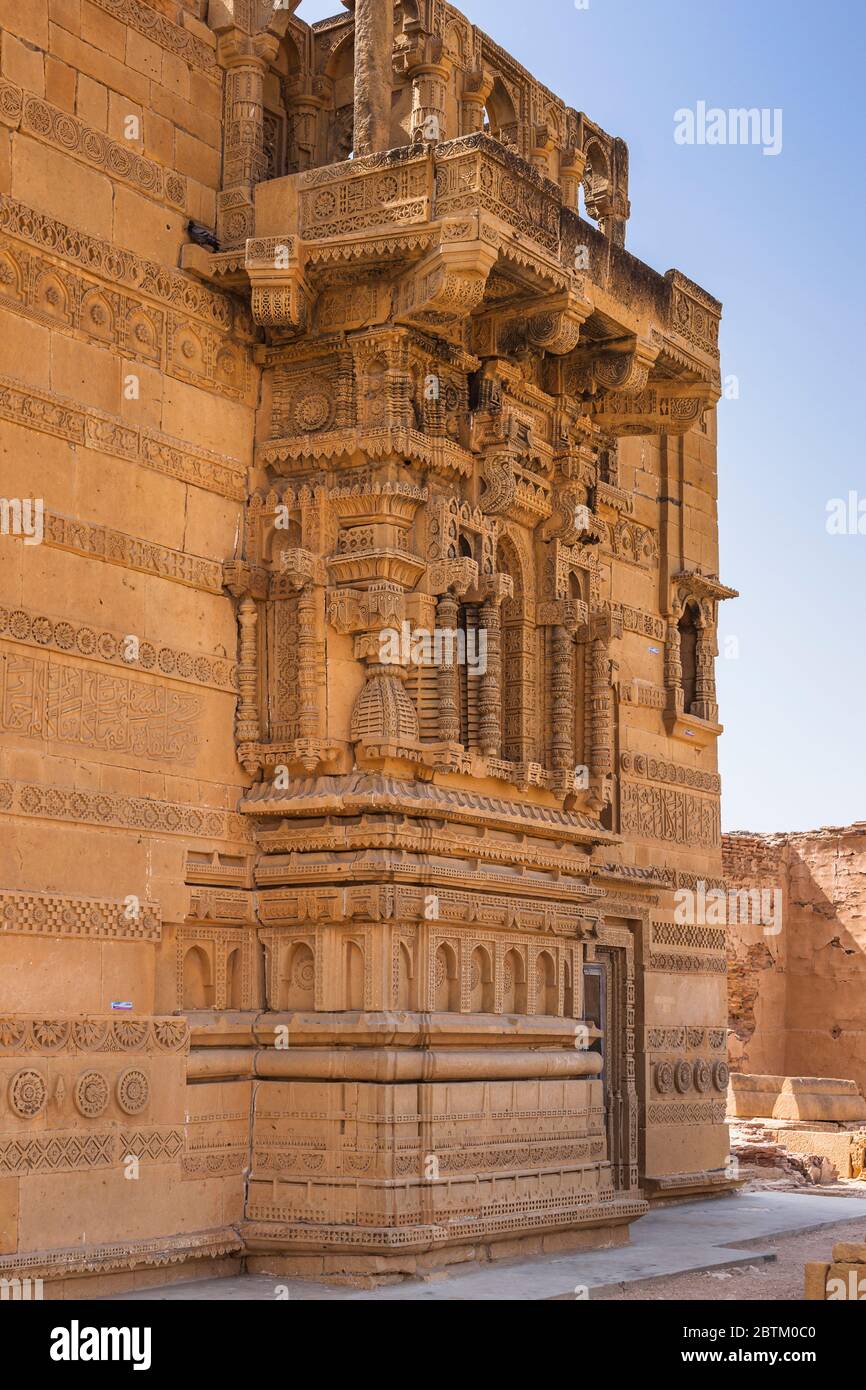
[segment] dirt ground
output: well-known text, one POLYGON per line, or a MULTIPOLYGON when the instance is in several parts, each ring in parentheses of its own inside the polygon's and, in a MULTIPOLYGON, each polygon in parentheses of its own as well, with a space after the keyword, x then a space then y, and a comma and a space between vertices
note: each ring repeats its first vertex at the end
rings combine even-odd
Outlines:
MULTIPOLYGON (((752 1264, 746 1258, 741 1264, 722 1270, 682 1274, 620 1286, 619 1290, 591 1296, 594 1301, 659 1301, 674 1300, 697 1301, 729 1301, 738 1300, 779 1301, 804 1300, 804 1264, 809 1261, 829 1261, 833 1245, 839 1241, 866 1241, 866 1224, 862 1215, 856 1219, 827 1226, 815 1232, 764 1238, 754 1243, 755 1250, 775 1252, 775 1261, 752 1264)), ((738 1241, 738 1249, 748 1243, 738 1241)))

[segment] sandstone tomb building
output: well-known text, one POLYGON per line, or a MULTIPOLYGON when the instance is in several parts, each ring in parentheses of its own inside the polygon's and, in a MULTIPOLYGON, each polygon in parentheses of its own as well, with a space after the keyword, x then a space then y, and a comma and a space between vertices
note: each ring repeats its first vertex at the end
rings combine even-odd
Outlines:
POLYGON ((44 1278, 58 1295, 219 1270, 243 1253, 251 1268, 312 1273, 418 1268, 475 1253, 619 1240, 655 1197, 713 1190, 727 1181, 725 930, 674 921, 674 892, 721 875, 715 662, 719 602, 715 447, 720 303, 676 269, 659 274, 628 253, 628 148, 549 90, 444 0, 358 0, 313 27, 267 0, 0 0, 0 495, 44 502, 44 535, 0 535, 0 1276, 44 1278), (422 634, 459 634, 428 661, 422 634))

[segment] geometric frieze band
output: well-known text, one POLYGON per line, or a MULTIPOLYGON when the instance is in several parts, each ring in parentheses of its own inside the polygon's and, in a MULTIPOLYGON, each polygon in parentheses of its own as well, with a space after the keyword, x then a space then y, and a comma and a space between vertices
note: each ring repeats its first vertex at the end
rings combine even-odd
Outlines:
POLYGON ((201 698, 161 686, 32 657, 0 654, 0 728, 23 736, 79 744, 90 749, 124 753, 153 761, 187 763, 193 762, 200 743, 199 726, 201 698))
POLYGON ((566 895, 586 898, 598 892, 574 881, 566 885, 560 901, 542 902, 502 895, 461 892, 441 887, 432 895, 427 888, 384 885, 357 888, 279 889, 261 893, 259 901, 259 915, 262 923, 294 927, 301 923, 344 923, 348 920, 374 922, 393 920, 401 923, 430 921, 433 912, 436 919, 461 924, 550 932, 565 936, 595 935, 599 915, 579 906, 562 900, 566 895))
MULTIPOLYGON (((93 1053, 174 1053, 188 1050, 190 1033, 187 1020, 173 1016, 142 1018, 118 1018, 112 1015, 93 1014, 74 1018, 7 1015, 0 1016, 0 1054, 12 1052, 33 1052, 43 1055, 74 1052, 93 1053)), ((0 897, 0 915, 7 900, 28 895, 3 893, 0 897)), ((104 933, 90 931, 81 934, 100 935, 104 933)), ((75 900, 60 899, 75 904, 75 900)))
POLYGON ((655 1027, 647 1027, 645 1035, 645 1044, 648 1052, 663 1051, 675 1051, 680 1052, 695 1050, 708 1046, 712 1051, 723 1051, 726 1046, 726 1029, 717 1028, 713 1029, 686 1027, 663 1028, 655 1027))
POLYGON ((143 426, 133 425, 107 413, 83 406, 46 390, 27 386, 8 377, 0 377, 0 417, 12 423, 41 431, 103 454, 136 462, 144 467, 235 501, 244 500, 244 467, 237 460, 192 445, 143 426))
POLYGON ((722 928, 657 921, 652 923, 652 945, 711 951, 724 954, 726 949, 726 931, 722 928))
POLYGON ((621 829, 624 834, 639 838, 680 844, 691 847, 719 848, 721 841, 719 800, 691 795, 669 787, 649 786, 623 781, 621 789, 621 829))
MULTIPOLYGON (((158 941, 162 935, 158 904, 132 901, 73 897, 60 894, 0 891, 0 933, 7 934, 120 939, 158 941)), ((20 1027, 22 1037, 30 1037, 23 1020, 16 1020, 14 1031, 10 1020, 0 1018, 0 1050, 8 1045, 7 1038, 15 1035, 20 1027)), ((33 1033, 34 1046, 40 1047, 33 1033)))
POLYGON ((72 788, 5 780, 0 783, 0 812, 49 820, 59 820, 117 828, 145 830, 155 834, 177 834, 217 840, 249 842, 251 825, 242 816, 202 806, 179 803, 152 798, 111 793, 98 793, 72 788))
POLYGON ((91 279, 0 239, 0 296, 7 308, 67 335, 76 336, 104 348, 113 348, 125 356, 161 370, 164 374, 228 398, 253 404, 249 397, 251 372, 245 351, 222 330, 192 322, 188 315, 156 309, 138 298, 99 285, 91 279))
POLYGON ((648 1106, 647 1115, 648 1125, 711 1125, 724 1124, 727 1107, 725 1101, 706 1101, 697 1103, 671 1104, 656 1104, 648 1106))
POLYGON ((191 32, 173 23, 141 0, 91 0, 91 2, 123 24, 135 30, 166 51, 178 57, 191 66, 216 79, 221 76, 213 48, 191 32))
POLYGON ((19 88, 5 79, 0 79, 0 121, 49 144, 78 160, 109 174, 112 180, 128 184, 145 196, 184 209, 188 182, 184 176, 136 153, 130 146, 112 139, 70 114, 19 88))
POLYGON ((158 647, 146 641, 140 641, 135 660, 127 660, 123 653, 129 635, 55 619, 23 609, 11 610, 0 606, 0 638, 56 650, 131 669, 155 670, 176 679, 234 693, 236 689, 236 664, 225 659, 187 652, 165 646, 158 647))

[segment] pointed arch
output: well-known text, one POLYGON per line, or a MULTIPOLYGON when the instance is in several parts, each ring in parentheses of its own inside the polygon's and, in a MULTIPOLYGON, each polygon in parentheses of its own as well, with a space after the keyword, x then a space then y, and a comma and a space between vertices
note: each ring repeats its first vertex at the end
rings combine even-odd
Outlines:
POLYGON ((503 1013, 526 1014, 527 1008, 526 967, 522 953, 514 946, 505 956, 503 963, 503 1013))
POLYGON ((448 943, 442 942, 437 949, 435 959, 434 998, 434 1009, 438 1012, 460 1012, 460 988, 458 959, 455 951, 448 943))

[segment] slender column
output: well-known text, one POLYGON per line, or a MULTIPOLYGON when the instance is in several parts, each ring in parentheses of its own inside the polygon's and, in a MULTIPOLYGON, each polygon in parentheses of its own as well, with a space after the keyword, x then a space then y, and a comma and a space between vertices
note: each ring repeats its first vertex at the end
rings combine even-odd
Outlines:
POLYGON ((607 639, 600 637, 592 642, 591 651, 592 669, 590 703, 590 755, 589 760, 590 774, 593 779, 608 776, 612 771, 612 694, 610 680, 610 665, 607 639))
POLYGON ((574 677, 574 639, 568 628, 560 624, 553 627, 551 631, 552 644, 551 715, 551 763, 554 770, 572 770, 574 766, 574 728, 575 706, 574 677))
POLYGON ((253 743, 260 739, 260 729, 257 696, 258 674, 258 651, 257 644, 258 610, 255 600, 248 595, 242 599, 239 606, 240 646, 238 672, 239 698, 236 725, 236 735, 239 743, 253 743))
POLYGON ((439 717, 439 733, 442 741, 448 743, 460 743, 459 693, 459 673, 457 665, 456 637, 459 609, 457 598, 450 591, 439 595, 437 606, 437 631, 441 638, 441 662, 438 673, 439 717), (444 634, 449 633, 453 634, 452 640, 447 640, 444 634))
POLYGON ((264 79, 278 49, 278 41, 273 35, 258 35, 253 39, 236 29, 220 36, 218 52, 220 63, 226 70, 224 106, 223 165, 222 187, 217 204, 217 235, 223 248, 238 245, 254 234, 254 187, 267 176, 268 166, 264 128, 264 79))
POLYGON ((410 136, 413 143, 420 142, 438 143, 447 139, 446 126, 445 99, 450 68, 447 63, 434 63, 419 64, 412 72, 413 102, 410 123, 410 136))
POLYGON ((665 677, 668 695, 667 694, 668 710, 673 714, 682 714, 684 707, 684 702, 682 684, 683 674, 681 658, 681 639, 678 623, 675 616, 668 624, 665 658, 665 677))
POLYGON ((497 759, 501 757, 502 741, 501 710, 501 649, 500 600, 491 593, 480 608, 480 632, 485 632, 486 650, 486 670, 481 677, 479 696, 479 727, 481 750, 485 757, 497 759))
POLYGON ((718 722, 718 708, 715 683, 715 667, 716 645, 714 629, 709 624, 698 628, 696 658, 696 676, 695 699, 693 711, 698 717, 713 723, 718 722))
POLYGON ((390 148, 393 43, 394 39, 393 0, 354 0, 355 22, 354 115, 354 154, 362 156, 390 148))

